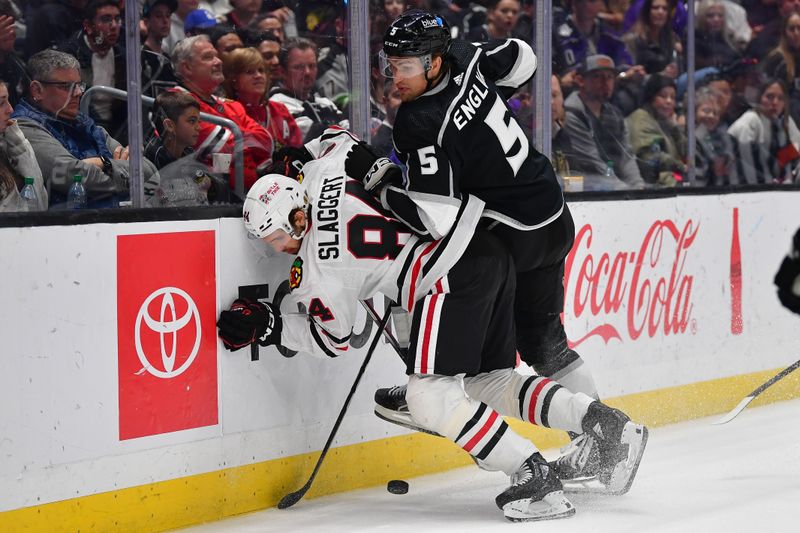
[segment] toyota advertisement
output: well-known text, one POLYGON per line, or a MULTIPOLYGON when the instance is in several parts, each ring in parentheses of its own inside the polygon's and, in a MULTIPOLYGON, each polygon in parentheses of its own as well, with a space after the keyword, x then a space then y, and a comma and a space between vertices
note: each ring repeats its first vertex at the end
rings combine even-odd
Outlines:
POLYGON ((218 423, 217 366, 215 320, 216 307, 215 250, 215 236, 213 231, 118 236, 117 243, 119 438, 123 440, 213 425, 218 423))

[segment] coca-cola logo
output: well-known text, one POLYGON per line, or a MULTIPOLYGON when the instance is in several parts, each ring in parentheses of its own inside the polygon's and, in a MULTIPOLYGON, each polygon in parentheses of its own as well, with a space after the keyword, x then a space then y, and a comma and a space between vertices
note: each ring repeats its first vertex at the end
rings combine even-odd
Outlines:
POLYGON ((692 220, 687 221, 681 230, 672 220, 657 220, 647 230, 638 249, 617 251, 599 250, 594 247, 595 230, 591 224, 584 225, 577 233, 574 245, 567 258, 565 268, 565 307, 573 316, 567 319, 568 324, 589 323, 588 331, 569 340, 570 347, 575 347, 594 336, 600 336, 607 344, 612 338, 622 340, 624 331, 629 339, 635 340, 643 335, 652 338, 658 335, 684 334, 691 321, 692 303, 691 299, 694 277, 686 268, 687 258, 700 226, 692 220), (586 318, 582 321, 574 320, 585 316, 596 317, 596 321, 586 318))

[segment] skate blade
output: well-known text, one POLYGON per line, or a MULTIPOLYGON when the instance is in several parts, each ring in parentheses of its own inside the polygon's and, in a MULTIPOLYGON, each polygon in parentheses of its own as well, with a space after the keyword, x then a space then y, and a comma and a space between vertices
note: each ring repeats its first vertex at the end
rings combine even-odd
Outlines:
POLYGON ((564 495, 562 491, 554 491, 544 496, 541 500, 533 501, 529 498, 510 502, 503 506, 504 515, 509 521, 516 522, 528 522, 559 519, 570 517, 574 515, 576 511, 574 507, 564 495))
POLYGON ((400 426, 409 429, 434 436, 441 437, 441 435, 435 432, 419 426, 409 413, 396 411, 384 408, 377 404, 374 409, 374 414, 379 418, 383 420, 400 426))
POLYGON ((607 489, 607 493, 614 495, 621 495, 628 492, 633 482, 643 455, 648 438, 648 431, 646 427, 628 422, 625 426, 622 433, 621 440, 622 444, 628 444, 628 452, 626 460, 619 462, 615 467, 608 484, 607 489))

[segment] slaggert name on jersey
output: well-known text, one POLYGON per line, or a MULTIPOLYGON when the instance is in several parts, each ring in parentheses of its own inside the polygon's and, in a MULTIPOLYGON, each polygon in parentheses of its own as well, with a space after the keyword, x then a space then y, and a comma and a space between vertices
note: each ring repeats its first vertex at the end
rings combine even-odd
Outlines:
POLYGON ((453 114, 453 121, 458 130, 462 130, 477 113, 479 108, 489 93, 488 86, 480 70, 476 70, 476 81, 472 84, 463 100, 453 114))
POLYGON ((319 260, 324 261, 336 260, 340 258, 339 210, 344 190, 345 177, 340 175, 332 177, 323 178, 323 183, 318 197, 314 204, 314 217, 317 224, 318 239, 317 248, 317 253, 319 260))

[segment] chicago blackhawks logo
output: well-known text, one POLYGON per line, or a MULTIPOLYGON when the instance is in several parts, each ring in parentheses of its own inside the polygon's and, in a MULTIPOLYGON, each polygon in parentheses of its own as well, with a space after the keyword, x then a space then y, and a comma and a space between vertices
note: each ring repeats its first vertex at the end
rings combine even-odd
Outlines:
POLYGON ((303 272, 302 266, 303 262, 302 258, 297 257, 290 268, 289 279, 289 285, 291 289, 295 289, 300 286, 302 280, 303 272))

